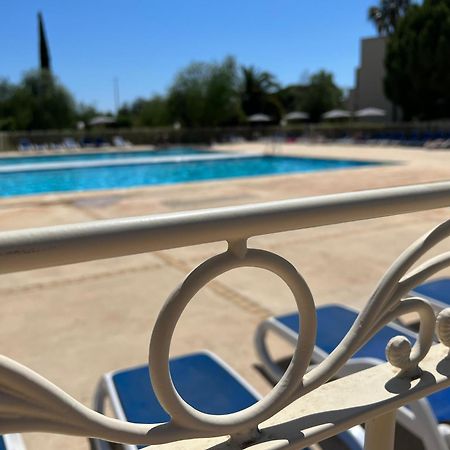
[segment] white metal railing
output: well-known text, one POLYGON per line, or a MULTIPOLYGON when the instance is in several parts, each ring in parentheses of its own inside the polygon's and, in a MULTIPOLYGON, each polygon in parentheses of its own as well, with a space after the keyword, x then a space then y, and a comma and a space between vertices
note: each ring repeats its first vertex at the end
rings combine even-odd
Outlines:
POLYGON ((415 286, 450 264, 450 251, 434 257, 409 273, 412 266, 434 246, 450 235, 450 220, 440 225, 411 245, 391 266, 379 283, 349 332, 331 355, 307 373, 316 335, 316 318, 314 300, 307 284, 292 264, 275 253, 248 247, 247 240, 254 236, 450 206, 450 182, 368 191, 270 203, 163 215, 99 221, 89 223, 0 233, 0 274, 219 241, 228 241, 228 250, 209 259, 193 270, 167 300, 158 317, 150 342, 149 361, 152 383, 159 401, 172 418, 166 425, 127 423, 104 416, 84 406, 48 381, 13 360, 0 355, 0 433, 40 431, 84 436, 131 444, 163 444, 187 439, 182 448, 246 448, 265 441, 270 449, 300 448, 366 421, 366 449, 391 449, 396 408, 450 385, 450 363, 446 359, 450 342, 450 311, 444 310, 438 319, 438 333, 443 343, 431 348, 436 318, 430 303, 418 298, 403 298, 415 286), (208 282, 231 269, 246 266, 263 268, 279 276, 292 291, 300 314, 301 332, 291 363, 280 381, 263 400, 243 411, 223 416, 214 416, 195 410, 178 395, 171 381, 168 369, 169 348, 174 329, 181 313, 192 297, 208 282), (397 317, 415 311, 421 319, 418 341, 412 346, 402 338, 395 338, 388 343, 386 352, 390 363, 326 384, 376 331, 397 317), (226 444, 223 436, 232 436, 226 444))

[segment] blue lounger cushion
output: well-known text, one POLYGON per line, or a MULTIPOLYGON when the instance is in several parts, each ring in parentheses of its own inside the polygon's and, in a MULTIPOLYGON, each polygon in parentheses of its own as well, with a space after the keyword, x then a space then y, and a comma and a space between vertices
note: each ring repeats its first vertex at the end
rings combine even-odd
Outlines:
POLYGON ((443 278, 441 279, 433 280, 418 286, 412 291, 414 294, 418 294, 420 296, 424 296, 430 300, 431 302, 436 301, 442 303, 444 307, 446 306, 450 306, 450 278, 443 278))
MULTIPOLYGON (((318 329, 317 333, 316 346, 329 354, 336 348, 348 331, 356 319, 358 312, 336 305, 331 305, 317 308, 318 329)), ((399 327, 387 325, 374 335, 373 338, 354 354, 353 358, 373 358, 382 361, 386 361, 385 352, 385 348, 388 341, 394 336, 403 335, 407 336, 412 345, 415 341, 414 335, 407 330, 403 334, 399 327)), ((427 398, 436 417, 439 422, 450 422, 450 388, 437 392, 427 397, 427 398)), ((274 319, 277 320, 296 334, 299 332, 299 320, 297 312, 292 314, 280 316, 274 319)))
MULTIPOLYGON (((207 351, 170 359, 170 371, 175 386, 184 400, 200 411, 211 414, 229 414, 246 408, 257 402, 261 398, 250 387, 243 384, 207 351)), ((128 421, 136 423, 163 423, 169 421, 169 417, 158 401, 150 383, 149 373, 147 365, 116 372, 112 378, 125 416, 128 421)))
MULTIPOLYGON (((334 350, 344 337, 354 322, 357 316, 357 312, 351 310, 337 305, 330 305, 317 308, 317 316, 318 326, 316 342, 316 346, 328 354, 334 350)), ((387 343, 391 338, 402 334, 399 329, 390 326, 386 326, 377 333, 371 340, 355 353, 354 358, 375 358, 379 360, 385 361, 385 348, 387 343)), ((285 326, 297 334, 299 333, 299 322, 298 313, 276 317, 276 319, 285 326)), ((415 342, 414 333, 406 334, 412 344, 415 342)))
POLYGON ((443 423, 450 422, 450 388, 448 388, 443 390, 436 392, 427 397, 427 399, 429 402, 438 422, 443 423))

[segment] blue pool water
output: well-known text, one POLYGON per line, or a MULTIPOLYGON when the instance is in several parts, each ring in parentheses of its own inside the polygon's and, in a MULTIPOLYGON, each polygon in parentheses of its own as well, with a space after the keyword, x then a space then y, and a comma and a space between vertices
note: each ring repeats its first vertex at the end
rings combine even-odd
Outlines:
POLYGON ((25 171, 6 173, 0 173, 0 197, 5 197, 32 194, 70 191, 82 191, 154 185, 161 185, 212 180, 306 172, 312 172, 361 167, 377 164, 372 162, 364 162, 349 160, 342 160, 320 159, 272 156, 257 156, 241 158, 223 159, 184 162, 170 162, 135 165, 127 165, 55 170, 25 171))
POLYGON ((155 150, 107 152, 99 152, 72 154, 43 155, 29 156, 8 157, 0 158, 0 167, 3 165, 9 165, 42 163, 72 161, 89 161, 114 159, 140 157, 148 157, 181 156, 199 154, 208 154, 213 153, 209 151, 183 147, 175 147, 165 149, 155 150))

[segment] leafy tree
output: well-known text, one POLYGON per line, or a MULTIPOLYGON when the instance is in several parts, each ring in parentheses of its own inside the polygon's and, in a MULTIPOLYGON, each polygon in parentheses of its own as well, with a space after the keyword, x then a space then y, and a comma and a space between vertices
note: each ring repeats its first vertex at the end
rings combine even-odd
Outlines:
POLYGON ((315 122, 320 120, 321 115, 327 111, 338 108, 342 105, 343 94, 341 89, 334 83, 333 75, 330 73, 322 70, 317 73, 312 75, 304 92, 302 110, 308 113, 311 120, 315 122))
POLYGON ((77 121, 81 121, 85 123, 86 124, 88 124, 90 120, 97 116, 104 115, 103 113, 99 111, 96 107, 92 105, 88 105, 83 103, 79 103, 76 107, 76 117, 77 121))
POLYGON ((238 91, 239 82, 236 63, 230 56, 221 63, 193 63, 178 73, 168 95, 168 106, 172 118, 187 126, 215 126, 232 124, 238 122, 240 115, 240 105, 238 91))
POLYGON ((75 103, 71 95, 55 78, 49 71, 31 71, 26 74, 20 84, 15 90, 11 100, 11 113, 14 119, 16 129, 60 129, 72 127, 75 121, 76 115, 75 103))
POLYGON ((128 128, 133 126, 133 118, 132 114, 131 109, 127 104, 124 104, 118 111, 115 118, 115 126, 121 128, 128 128))
POLYGON ((388 42, 385 62, 386 66, 385 89, 387 97, 402 108, 404 119, 408 120, 412 118, 427 119, 450 117, 450 0, 425 0, 422 6, 416 5, 412 6, 388 42))
POLYGON ((282 105, 276 94, 279 90, 280 86, 274 75, 266 71, 259 71, 252 66, 248 67, 242 67, 242 77, 241 96, 242 108, 246 116, 263 113, 278 119, 281 115, 282 111, 282 105))
POLYGON ((192 63, 186 68, 179 72, 169 92, 169 96, 168 100, 171 113, 183 124, 189 126, 195 126, 204 125, 204 110, 206 99, 206 85, 209 81, 209 68, 207 63, 192 63))
POLYGON ((167 98, 158 95, 149 99, 139 98, 129 105, 127 104, 121 107, 117 115, 116 122, 119 127, 123 127, 136 126, 140 127, 145 126, 166 126, 172 123, 168 109, 167 98))
POLYGON ((407 12, 411 5, 411 0, 380 0, 378 6, 371 7, 368 12, 368 18, 373 22, 377 29, 379 35, 391 35, 395 30, 399 21, 407 12))
POLYGON ((2 105, 11 100, 12 95, 13 95, 15 90, 15 86, 7 80, 5 79, 0 79, 0 105, 2 105))
POLYGON ((239 92, 240 82, 239 78, 238 67, 234 58, 228 57, 220 64, 216 64, 212 65, 209 80, 206 91, 205 118, 209 118, 210 124, 214 126, 221 125, 232 125, 238 123, 242 118, 242 113, 239 92))
POLYGON ((13 115, 13 110, 12 99, 15 93, 16 88, 17 87, 5 80, 0 80, 0 130, 13 130, 16 128, 15 123, 15 119, 13 115))
POLYGON ((281 89, 276 93, 282 105, 283 109, 287 112, 300 111, 304 108, 305 102, 305 94, 308 89, 308 81, 304 84, 299 84, 286 86, 286 87, 281 89))

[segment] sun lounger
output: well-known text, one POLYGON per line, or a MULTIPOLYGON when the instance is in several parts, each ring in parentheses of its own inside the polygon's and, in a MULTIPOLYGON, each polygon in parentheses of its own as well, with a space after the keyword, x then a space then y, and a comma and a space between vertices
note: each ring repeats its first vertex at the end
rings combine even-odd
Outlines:
POLYGON ((68 138, 64 138, 61 145, 63 149, 70 149, 70 150, 79 148, 79 145, 74 138, 70 137, 66 137, 68 138))
POLYGON ((0 450, 25 450, 25 448, 21 435, 17 434, 6 434, 8 435, 0 436, 0 450))
MULTIPOLYGON (((194 407, 204 412, 212 414, 226 414, 238 411, 253 405, 261 398, 260 394, 229 366, 213 353, 206 351, 196 353, 174 358, 170 360, 171 375, 175 386, 182 397, 194 407)), ((110 402, 114 415, 119 419, 137 423, 164 423, 170 420, 168 415, 160 405, 150 383, 148 365, 143 365, 111 372, 104 375, 100 381, 96 393, 94 403, 94 409, 100 412, 104 412, 106 399, 110 402)), ((351 433, 347 432, 339 435, 339 439, 347 444, 351 450, 361 448, 351 433)), ((111 450, 110 444, 104 441, 92 440, 93 446, 98 450, 111 450)), ((135 450, 142 447, 130 445, 124 445, 123 450, 135 450)))
POLYGON ((441 279, 432 280, 417 287, 410 293, 413 295, 418 296, 425 299, 429 301, 435 310, 438 312, 445 308, 450 307, 450 278, 443 278, 441 279))
POLYGON ((35 147, 31 142, 29 139, 23 138, 24 139, 20 139, 19 143, 18 148, 19 151, 23 151, 34 150, 35 148, 35 147))
MULTIPOLYGON (((235 412, 250 406, 262 397, 243 379, 232 369, 214 354, 206 351, 196 353, 171 359, 170 364, 171 373, 174 383, 182 397, 195 408, 211 414, 225 414, 235 412)), ((109 399, 114 415, 119 419, 137 423, 164 423, 170 420, 168 415, 160 405, 150 383, 148 365, 142 365, 136 367, 110 372, 104 375, 100 381, 96 394, 94 407, 98 412, 103 412, 105 399, 109 399)), ((95 449, 109 449, 108 444, 95 439, 95 449)), ((134 450, 140 447, 126 445, 122 447, 127 450, 134 450)))
MULTIPOLYGON (((427 450, 450 450, 450 426, 445 422, 450 422, 450 387, 411 404, 408 408, 401 408, 397 414, 398 422, 422 440, 427 450)), ((318 329, 315 347, 312 358, 312 363, 320 363, 337 347, 357 317, 358 312, 350 308, 338 305, 328 305, 317 308, 318 329)), ((393 337, 401 335, 406 336, 413 345, 418 335, 394 322, 384 327, 359 349, 338 374, 338 376, 344 376, 386 361, 385 350, 388 341, 393 337)), ((282 372, 272 359, 268 350, 266 340, 270 331, 293 345, 296 345, 299 329, 298 313, 269 318, 260 325, 257 330, 255 340, 256 349, 267 372, 276 381, 281 377, 282 372)))
POLYGON ((132 145, 130 141, 125 140, 122 136, 114 136, 112 142, 114 147, 124 147, 132 145))
MULTIPOLYGON (((318 327, 316 344, 312 357, 312 363, 319 363, 329 355, 340 342, 350 328, 358 313, 352 309, 339 305, 328 305, 317 308, 318 327)), ((266 339, 267 333, 272 332, 285 340, 294 346, 296 345, 299 331, 299 320, 297 312, 270 318, 261 323, 256 331, 255 342, 257 352, 264 364, 265 369, 274 381, 278 381, 283 373, 279 367, 271 358, 267 348, 266 339)), ((415 333, 397 324, 390 324, 378 332, 371 341, 361 348, 341 371, 338 376, 344 376, 385 361, 385 348, 388 341, 393 337, 400 335, 406 335, 413 344, 417 338, 415 333)))

